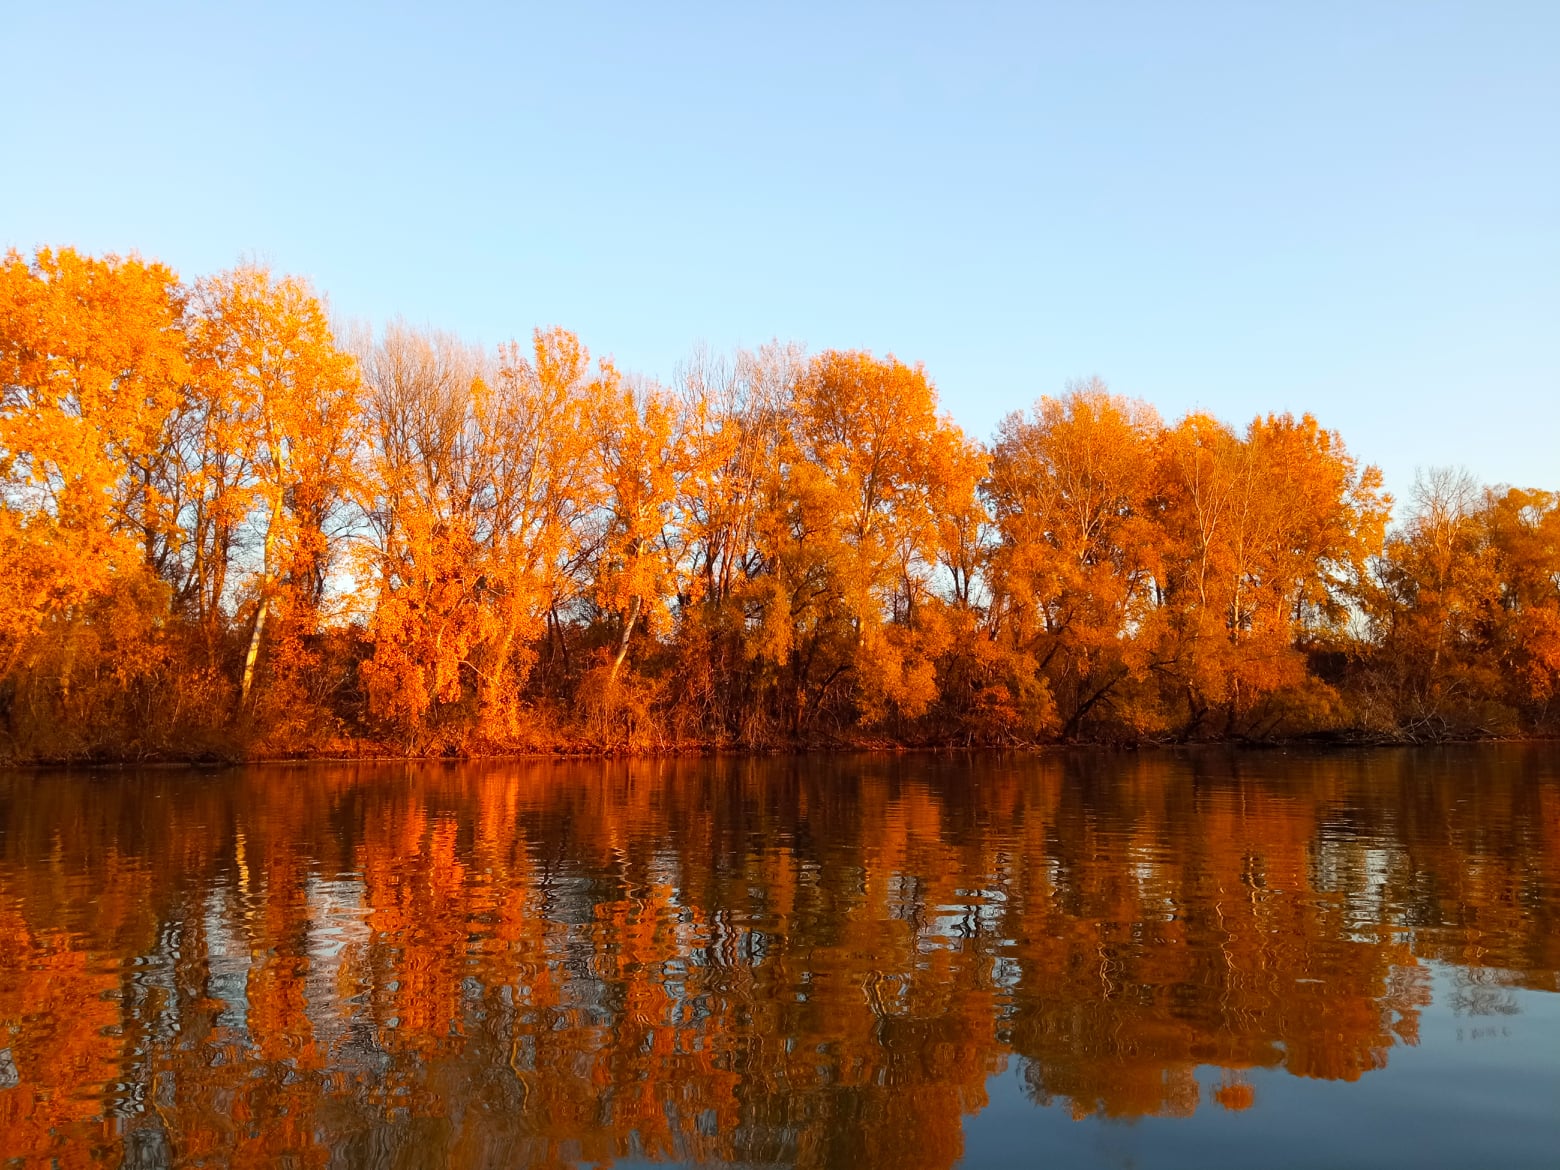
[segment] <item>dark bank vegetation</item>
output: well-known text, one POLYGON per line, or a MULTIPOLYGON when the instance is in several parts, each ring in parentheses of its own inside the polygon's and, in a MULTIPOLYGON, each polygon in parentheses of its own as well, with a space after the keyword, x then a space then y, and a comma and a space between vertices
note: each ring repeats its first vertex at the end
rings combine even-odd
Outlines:
POLYGON ((1423 476, 1395 527, 1379 476, 1310 416, 1264 415, 1239 428, 1200 413, 1170 422, 1090 381, 1005 420, 990 446, 969 438, 942 412, 926 372, 892 357, 780 347, 690 361, 669 387, 623 373, 559 328, 489 351, 396 323, 374 336, 339 337, 307 284, 250 266, 187 284, 159 264, 44 249, 0 264, 0 755, 10 760, 785 747, 842 744, 1002 745, 1338 736, 1414 739, 1554 733, 1560 726, 1560 495, 1477 485, 1454 471, 1423 476))

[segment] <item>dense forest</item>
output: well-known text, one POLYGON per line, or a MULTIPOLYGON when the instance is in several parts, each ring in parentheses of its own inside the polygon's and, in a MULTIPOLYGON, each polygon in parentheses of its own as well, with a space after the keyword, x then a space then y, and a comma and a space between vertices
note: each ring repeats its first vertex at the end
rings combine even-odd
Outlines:
POLYGON ((1264 414, 1240 428, 1200 413, 1167 424, 1149 407, 1089 381, 1008 418, 985 446, 941 414, 928 374, 893 357, 775 345, 725 358, 696 354, 667 386, 620 371, 559 328, 489 351, 396 322, 379 331, 338 331, 308 283, 249 266, 189 283, 155 262, 42 248, 0 264, 0 756, 11 760, 782 747, 845 744, 1009 745, 1327 736, 1403 739, 1554 733, 1560 726, 1560 493, 1480 486, 1451 470, 1425 474, 1395 520, 1379 476, 1309 415, 1264 414))

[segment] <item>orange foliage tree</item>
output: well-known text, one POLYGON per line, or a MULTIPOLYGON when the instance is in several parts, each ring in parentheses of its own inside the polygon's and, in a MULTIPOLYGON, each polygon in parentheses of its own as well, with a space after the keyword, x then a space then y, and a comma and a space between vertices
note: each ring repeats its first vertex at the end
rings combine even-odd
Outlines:
POLYGON ((243 267, 200 284, 201 310, 192 328, 193 361, 209 405, 225 426, 223 450, 245 473, 223 481, 221 509, 226 520, 250 525, 260 546, 252 568, 247 613, 248 636, 239 679, 239 704, 249 703, 270 617, 281 632, 270 643, 274 682, 288 689, 278 705, 296 710, 302 679, 320 663, 308 642, 316 632, 332 565, 333 547, 349 495, 359 421, 357 367, 336 345, 323 307, 306 284, 294 278, 275 279, 262 268, 243 267))
POLYGON ((575 334, 550 328, 490 351, 398 323, 344 346, 308 283, 249 265, 186 285, 156 263, 44 249, 0 264, 0 753, 24 758, 384 750, 455 753, 577 746, 607 749, 895 742, 976 744, 1345 734, 1405 738, 1553 731, 1560 723, 1560 505, 1552 491, 1484 488, 1455 473, 1433 473, 1394 530, 1380 477, 1311 416, 1266 415, 1239 429, 1201 413, 1173 422, 1091 380, 1005 419, 987 448, 944 416, 927 372, 893 357, 772 345, 725 361, 701 353, 666 388, 592 357, 575 334))
POLYGON ((44 754, 90 749, 97 739, 134 733, 138 712, 129 691, 153 676, 162 662, 156 619, 166 605, 166 591, 154 568, 180 542, 167 459, 167 427, 188 376, 184 342, 184 295, 171 271, 136 259, 84 257, 72 250, 40 249, 30 262, 12 251, 0 266, 0 678, 14 733, 34 739, 44 754))

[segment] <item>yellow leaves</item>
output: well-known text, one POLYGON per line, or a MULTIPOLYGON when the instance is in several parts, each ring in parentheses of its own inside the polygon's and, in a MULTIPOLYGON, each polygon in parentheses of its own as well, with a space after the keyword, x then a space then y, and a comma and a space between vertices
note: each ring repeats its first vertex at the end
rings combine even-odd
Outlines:
POLYGON ((1336 436, 1321 429, 1312 417, 1270 416, 1253 422, 1243 437, 1208 415, 1194 414, 1166 429, 1149 407, 1110 396, 1098 382, 1075 388, 1065 399, 1041 399, 1030 419, 1010 415, 1000 430, 988 487, 1002 540, 993 565, 993 582, 1013 610, 1012 634, 1034 648, 1063 707, 1067 732, 1118 707, 1152 675, 1185 694, 1184 728, 1233 732, 1262 697, 1300 684, 1307 667, 1295 645, 1346 620, 1346 598, 1379 543, 1387 506, 1374 468, 1360 472, 1336 436), (1206 721, 1210 708, 1222 709, 1217 721, 1206 721))
POLYGON ((301 584, 326 569, 325 527, 350 490, 357 438, 359 378, 355 360, 337 347, 322 305, 305 283, 293 277, 274 278, 266 270, 247 266, 202 282, 196 290, 200 311, 191 333, 194 363, 224 453, 239 458, 249 473, 242 482, 228 484, 239 512, 258 507, 269 545, 279 544, 277 561, 261 567, 262 576, 285 569, 301 584))
POLYGON ((1030 417, 1009 416, 1000 428, 987 487, 1000 537, 991 575, 1011 615, 1009 635, 1050 668, 1050 688, 1061 704, 1067 733, 1144 669, 1142 649, 1151 644, 1163 541, 1153 469, 1161 429, 1157 416, 1143 404, 1112 396, 1097 381, 1077 387, 1063 399, 1041 398, 1030 417))
POLYGON ((45 250, 0 262, 0 684, 32 679, 28 702, 57 722, 82 707, 86 675, 120 686, 116 720, 155 707, 146 679, 181 675, 214 736, 229 728, 266 749, 378 733, 430 750, 543 739, 587 709, 592 742, 655 742, 665 727, 692 740, 760 744, 872 734, 941 740, 1240 735, 1341 725, 1494 728, 1549 721, 1560 674, 1560 504, 1550 492, 1481 490, 1465 477, 1434 476, 1390 540, 1381 478, 1308 414, 1259 416, 1241 431, 1200 413, 1166 426, 1152 409, 1088 381, 1004 420, 989 450, 943 416, 926 371, 888 356, 772 345, 726 362, 699 355, 668 389, 595 359, 574 334, 552 327, 491 352, 396 323, 348 355, 308 283, 248 265, 183 288, 157 264, 45 250), (211 719, 229 690, 241 701, 211 719))
POLYGON ((1530 700, 1548 704, 1560 688, 1560 493, 1511 489, 1502 494, 1488 493, 1484 522, 1497 557, 1502 585, 1499 611, 1500 637, 1530 700))
POLYGON ((387 336, 365 360, 377 430, 366 461, 365 493, 378 529, 370 567, 380 594, 369 629, 376 653, 366 670, 377 711, 392 722, 417 727, 436 704, 457 705, 476 695, 485 719, 511 727, 539 637, 566 638, 558 615, 590 596, 608 611, 651 617, 662 610, 671 575, 661 534, 669 520, 680 464, 676 404, 656 388, 632 386, 606 361, 592 369, 588 352, 571 333, 537 330, 528 349, 506 344, 493 368, 461 378, 450 372, 458 354, 404 330, 387 336), (441 424, 409 441, 405 417, 436 416, 441 424))
POLYGON ((891 713, 897 713, 907 719, 916 719, 928 710, 937 697, 935 658, 940 646, 928 645, 923 630, 913 631, 903 626, 873 626, 864 624, 857 654, 856 681, 857 700, 861 707, 863 721, 869 725, 880 722, 891 713))
POLYGON ((404 508, 401 515, 393 586, 383 590, 372 617, 373 657, 361 667, 373 713, 393 724, 420 729, 433 705, 459 702, 463 688, 462 667, 469 672, 471 656, 495 635, 501 621, 485 599, 486 585, 469 526, 459 520, 446 521, 404 508))
POLYGON ((660 612, 673 580, 663 534, 674 518, 672 513, 685 460, 678 428, 678 408, 669 395, 654 386, 630 386, 609 366, 604 367, 600 378, 591 385, 591 400, 588 406, 592 451, 604 509, 604 526, 596 556, 595 584, 598 601, 609 611, 625 611, 636 597, 645 609, 660 612))
POLYGON ((163 531, 172 522, 148 481, 146 465, 187 374, 181 330, 182 296, 172 273, 160 266, 111 256, 98 261, 70 251, 41 249, 30 265, 12 251, 0 266, 0 472, 18 491, 7 491, 6 505, 31 516, 46 515, 68 532, 130 532, 140 525, 163 531))
MULTIPOLYGON (((83 257, 73 251, 42 249, 30 264, 12 251, 0 266, 0 683, 23 667, 53 681, 44 687, 79 719, 84 681, 100 678, 99 662, 108 658, 108 677, 122 679, 151 669, 156 655, 146 647, 163 593, 149 577, 146 559, 172 537, 176 521, 161 475, 162 436, 188 374, 183 348, 183 296, 171 271, 133 259, 83 257)), ((67 739, 90 730, 62 722, 67 739)))
POLYGON ((1472 732, 1489 733, 1519 727, 1519 712, 1546 711, 1560 682, 1560 513, 1554 493, 1513 489, 1479 489, 1467 475, 1443 469, 1430 472, 1417 483, 1410 516, 1389 541, 1376 569, 1376 585, 1363 597, 1380 642, 1376 665, 1381 679, 1414 735, 1430 737, 1472 732))
MULTIPOLYGON (((784 584, 793 636, 787 651, 800 682, 797 717, 849 671, 843 693, 854 697, 864 722, 875 723, 895 712, 912 719, 923 712, 935 696, 933 658, 916 631, 918 603, 928 595, 936 564, 957 550, 961 539, 973 543, 980 510, 974 493, 982 461, 954 425, 937 415, 935 393, 921 368, 861 352, 828 352, 815 357, 795 381, 790 427, 784 434, 757 529, 759 551, 784 584)), ((773 632, 777 616, 767 611, 760 627, 767 652, 787 643, 773 632)))
POLYGON ((888 557, 902 538, 923 544, 934 521, 927 497, 935 440, 944 423, 936 415, 934 390, 919 367, 908 367, 891 356, 880 361, 867 353, 830 351, 816 357, 796 388, 798 456, 821 468, 839 494, 844 535, 873 570, 872 561, 888 557))
POLYGON ((1296 644, 1329 632, 1347 617, 1345 598, 1378 546, 1387 503, 1376 490, 1380 480, 1372 468, 1361 473, 1336 435, 1321 429, 1314 418, 1283 415, 1255 419, 1243 438, 1203 417, 1188 418, 1167 437, 1166 516, 1171 554, 1165 577, 1179 648, 1197 699, 1227 709, 1223 722, 1230 726, 1265 695, 1298 685, 1306 675, 1296 644))

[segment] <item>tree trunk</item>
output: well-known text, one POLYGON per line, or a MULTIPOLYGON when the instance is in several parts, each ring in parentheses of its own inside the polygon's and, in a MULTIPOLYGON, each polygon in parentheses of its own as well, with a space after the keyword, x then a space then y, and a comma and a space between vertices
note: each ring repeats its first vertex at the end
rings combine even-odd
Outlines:
POLYGON ((630 638, 640 611, 641 599, 636 593, 632 598, 618 650, 613 663, 609 678, 609 686, 614 684, 627 652, 630 638))
POLYGON ((240 709, 246 708, 252 688, 260 644, 269 607, 271 588, 271 562, 276 530, 280 523, 282 508, 282 494, 278 492, 274 503, 263 546, 260 597, 241 679, 240 709))
POLYGON ((241 682, 240 709, 246 708, 253 683, 258 653, 268 609, 268 582, 262 581, 262 594, 257 611, 245 659, 241 682))

